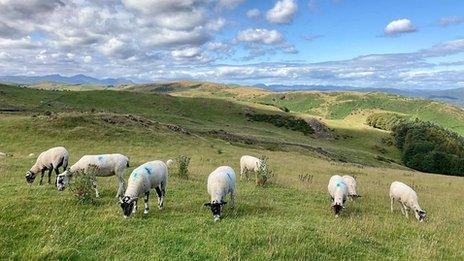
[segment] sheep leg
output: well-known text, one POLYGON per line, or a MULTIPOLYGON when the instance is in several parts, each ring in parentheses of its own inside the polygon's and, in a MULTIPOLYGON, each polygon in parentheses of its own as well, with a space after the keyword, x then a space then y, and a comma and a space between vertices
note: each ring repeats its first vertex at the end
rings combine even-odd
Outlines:
POLYGON ((44 184, 43 183, 43 178, 45 173, 45 169, 41 170, 41 178, 39 184, 40 185, 44 184))
POLYGON ((59 171, 59 167, 56 167, 54 170, 56 174, 55 185, 56 183, 57 178, 60 173, 59 171))
POLYGON ((149 207, 148 203, 149 197, 150 192, 148 191, 147 191, 144 196, 144 214, 148 214, 149 207))
POLYGON ((390 197, 391 205, 391 213, 395 212, 394 211, 394 207, 393 209, 394 200, 393 197, 390 197))
POLYGON ((230 195, 231 207, 234 208, 235 208, 235 200, 236 194, 235 196, 235 191, 232 191, 230 195))
POLYGON ((158 198, 158 208, 161 210, 163 208, 164 202, 164 189, 161 188, 161 186, 155 188, 158 198))
POLYGON ((132 213, 136 213, 137 207, 137 199, 135 199, 134 203, 135 201, 133 208, 132 213))
POLYGON ((48 184, 51 184, 51 177, 53 169, 49 169, 48 174, 48 184))
POLYGON ((406 215, 404 205, 403 203, 399 202, 401 211, 403 215, 406 215))
POLYGON ((404 211, 406 218, 409 218, 408 209, 408 207, 407 206, 403 204, 404 211))
POLYGON ((96 194, 97 199, 98 198, 100 197, 99 192, 97 186, 96 179, 94 178, 93 177, 92 184, 96 194))
POLYGON ((122 198, 124 196, 125 188, 125 181, 123 177, 118 175, 118 180, 119 186, 118 191, 116 197, 117 198, 122 198))

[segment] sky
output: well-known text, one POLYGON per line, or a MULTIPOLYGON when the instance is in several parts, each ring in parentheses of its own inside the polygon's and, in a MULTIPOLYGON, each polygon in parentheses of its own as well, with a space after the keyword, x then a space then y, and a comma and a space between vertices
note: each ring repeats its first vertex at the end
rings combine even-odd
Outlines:
POLYGON ((242 84, 327 85, 363 87, 414 89, 438 89, 464 87, 464 0, 398 0, 378 1, 354 0, 89 0, 0 0, 0 75, 25 75, 36 76, 52 74, 70 75, 83 74, 99 78, 127 78, 137 82, 192 80, 242 84))

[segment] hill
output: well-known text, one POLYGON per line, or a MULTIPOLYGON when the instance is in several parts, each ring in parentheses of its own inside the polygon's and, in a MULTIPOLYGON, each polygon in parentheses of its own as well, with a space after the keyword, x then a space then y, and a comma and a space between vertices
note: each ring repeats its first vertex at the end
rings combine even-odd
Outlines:
MULTIPOLYGON (((463 208, 456 207, 464 182, 462 178, 422 173, 410 170, 396 163, 399 159, 399 151, 383 142, 390 134, 364 125, 364 119, 373 106, 345 113, 329 114, 330 109, 312 107, 309 114, 304 103, 298 104, 288 114, 277 107, 281 104, 272 100, 274 93, 261 90, 243 90, 239 87, 206 86, 191 88, 186 82, 184 86, 169 86, 174 89, 167 92, 131 89, 126 90, 56 91, 0 86, 0 151, 7 152, 11 157, 0 158, 0 186, 2 213, 0 217, 0 229, 4 235, 0 243, 0 259, 127 259, 410 259, 420 257, 426 259, 462 259, 463 208), (85 154, 117 152, 131 156, 129 172, 147 160, 174 158, 181 154, 191 156, 189 180, 176 177, 176 169, 171 169, 164 211, 157 211, 151 199, 151 212, 145 216, 139 211, 132 219, 125 220, 114 196, 118 184, 113 177, 98 179, 102 198, 94 205, 77 204, 68 190, 60 193, 51 185, 25 184, 24 175, 36 159, 27 155, 58 145, 65 145, 70 152, 72 163, 85 154), (205 184, 208 174, 219 165, 231 165, 237 172, 240 155, 268 155, 270 165, 276 176, 267 187, 256 187, 252 181, 238 181, 237 207, 233 209, 226 205, 224 220, 213 224, 210 212, 201 205, 209 200, 205 184), (395 213, 391 213, 387 187, 393 180, 401 180, 412 185, 419 195, 421 206, 427 210, 428 221, 424 223, 404 219, 395 205, 395 213), (347 205, 340 218, 334 219, 326 189, 328 179, 335 174, 356 176, 362 198, 347 205), (334 138, 324 138, 249 119, 249 112, 258 115, 278 115, 304 118, 319 115, 317 119, 329 128, 334 138), (326 119, 325 115, 337 115, 326 119)), ((338 96, 323 97, 325 106, 336 106, 338 96)))

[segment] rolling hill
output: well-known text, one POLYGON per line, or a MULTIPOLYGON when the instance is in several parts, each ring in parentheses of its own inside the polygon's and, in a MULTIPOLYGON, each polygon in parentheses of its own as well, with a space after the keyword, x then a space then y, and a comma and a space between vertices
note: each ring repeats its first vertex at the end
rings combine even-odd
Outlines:
POLYGON ((298 92, 294 93, 275 93, 264 90, 197 82, 182 82, 119 87, 108 90, 66 91, 36 89, 0 85, 0 151, 10 155, 0 159, 0 204, 1 208, 0 229, 4 235, 0 243, 0 259, 7 259, 163 259, 396 259, 463 259, 462 219, 464 209, 455 205, 462 197, 463 178, 423 173, 401 166, 399 150, 385 142, 391 137, 388 132, 372 128, 363 123, 371 111, 390 111, 430 120, 461 133, 463 112, 458 108, 441 103, 383 94, 298 92), (183 154, 191 157, 188 179, 177 177, 175 168, 171 168, 164 211, 156 211, 152 197, 150 214, 144 215, 139 211, 133 218, 125 220, 114 196, 118 184, 113 177, 98 179, 102 197, 95 204, 83 205, 77 202, 69 191, 58 192, 53 185, 25 184, 24 175, 34 162, 36 155, 47 148, 62 145, 70 150, 72 164, 83 155, 117 152, 129 155, 131 163, 126 175, 136 167, 149 160, 175 158, 183 154), (245 155, 268 155, 270 167, 276 175, 266 187, 257 187, 253 181, 238 181, 237 207, 225 206, 223 221, 214 224, 209 210, 201 206, 209 200, 205 184, 208 174, 219 165, 231 165, 238 173, 240 156, 245 155), (409 183, 418 193, 421 205, 427 211, 428 219, 425 223, 403 218, 397 206, 391 214, 387 187, 394 179, 409 183), (330 177, 335 174, 356 176, 362 198, 354 202, 349 201, 339 219, 333 217, 326 185, 330 177), (269 123, 252 120, 248 115, 267 115, 315 120, 326 128, 327 136, 309 135, 269 123))

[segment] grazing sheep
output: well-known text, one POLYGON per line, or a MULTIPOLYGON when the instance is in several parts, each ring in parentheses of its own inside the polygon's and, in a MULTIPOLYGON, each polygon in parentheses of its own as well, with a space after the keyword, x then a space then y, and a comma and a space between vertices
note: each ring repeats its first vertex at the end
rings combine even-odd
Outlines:
MULTIPOLYGON (((94 165, 97 169, 96 177, 102 177, 117 176, 119 184, 119 188, 117 193, 117 197, 121 198, 123 196, 125 189, 124 173, 127 167, 129 167, 129 158, 121 154, 105 154, 103 155, 85 155, 78 161, 62 174, 58 175, 57 182, 57 187, 59 191, 63 191, 68 184, 74 173, 81 170, 86 171, 90 167, 94 165)), ((96 182, 94 179, 93 184, 97 197, 99 197, 99 193, 96 182)))
POLYGON ((63 147, 55 147, 41 153, 40 154, 37 159, 36 162, 26 174, 25 178, 28 183, 32 183, 35 179, 37 174, 41 171, 41 178, 39 184, 42 185, 44 175, 46 170, 48 170, 48 183, 51 184, 51 175, 53 170, 55 171, 57 178, 60 173, 58 168, 63 167, 63 171, 67 169, 69 158, 69 154, 67 150, 63 147))
POLYGON ((260 159, 252 156, 246 155, 245 155, 241 157, 240 162, 240 178, 243 179, 243 175, 245 175, 248 180, 248 173, 251 172, 258 172, 259 169, 262 163, 260 159))
POLYGON ((413 211, 416 218, 418 220, 421 222, 426 218, 426 212, 422 210, 418 203, 418 198, 416 192, 412 188, 405 184, 398 181, 396 181, 391 184, 390 189, 391 211, 393 214, 393 205, 395 200, 401 204, 401 210, 403 214, 408 218, 408 210, 410 209, 413 211))
POLYGON ((236 179, 234 170, 228 166, 220 166, 210 174, 207 181, 207 189, 208 193, 211 197, 211 201, 203 205, 206 207, 210 207, 213 215, 214 221, 220 221, 221 212, 223 205, 228 203, 224 201, 224 197, 229 193, 232 206, 235 206, 235 187, 236 179))
POLYGON ((172 167, 175 163, 175 160, 171 159, 168 159, 166 162, 166 164, 168 168, 172 167))
POLYGON ((345 202, 348 195, 348 188, 344 180, 341 176, 337 175, 333 175, 330 179, 328 186, 328 191, 331 197, 332 201, 332 205, 331 205, 335 214, 335 217, 339 217, 338 216, 340 212, 344 207, 345 202))
POLYGON ((348 196, 352 197, 353 199, 357 197, 361 197, 357 192, 357 183, 355 179, 351 176, 347 175, 345 175, 342 177, 344 181, 347 186, 348 190, 348 196))
POLYGON ((155 161, 148 162, 133 170, 128 181, 128 186, 123 197, 120 201, 124 216, 126 218, 130 217, 131 213, 135 213, 137 208, 137 200, 139 195, 144 195, 144 201, 145 205, 144 214, 148 214, 149 207, 148 202, 150 191, 153 187, 155 189, 158 196, 158 205, 159 209, 163 208, 168 176, 168 169, 166 164, 161 161, 157 160, 155 161))

